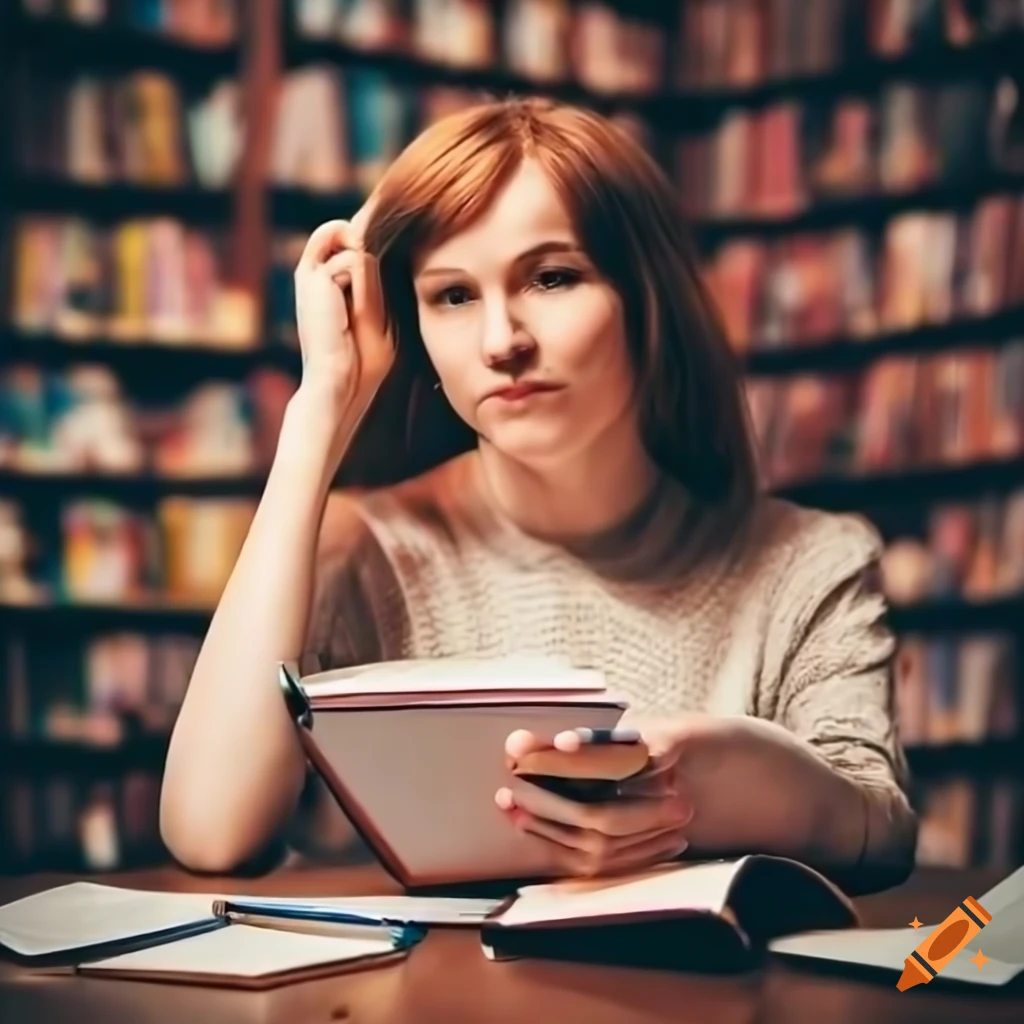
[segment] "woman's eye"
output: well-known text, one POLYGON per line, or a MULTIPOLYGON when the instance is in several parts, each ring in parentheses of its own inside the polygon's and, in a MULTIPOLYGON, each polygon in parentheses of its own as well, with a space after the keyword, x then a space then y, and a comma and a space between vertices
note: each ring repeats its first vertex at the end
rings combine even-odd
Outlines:
POLYGON ((444 289, 436 295, 434 301, 437 305, 451 307, 458 306, 470 301, 471 297, 469 289, 463 286, 453 286, 444 289))
POLYGON ((562 268, 552 268, 539 271, 534 278, 534 283, 542 290, 549 291, 575 283, 579 278, 579 274, 574 271, 562 268))

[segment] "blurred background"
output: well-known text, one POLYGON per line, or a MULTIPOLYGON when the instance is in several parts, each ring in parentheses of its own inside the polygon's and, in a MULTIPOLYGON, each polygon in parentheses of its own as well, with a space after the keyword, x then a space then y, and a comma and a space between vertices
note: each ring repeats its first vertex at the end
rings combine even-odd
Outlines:
POLYGON ((1021 639, 1024 616, 1024 0, 19 0, 0 0, 0 846, 0 870, 103 870, 161 862, 156 806, 165 744, 206 624, 246 532, 298 369, 291 277, 305 235, 322 220, 348 214, 419 127, 482 96, 542 91, 613 114, 644 142, 675 182, 746 376, 769 486, 803 504, 869 515, 888 541, 883 573, 901 646, 897 669, 898 712, 922 819, 921 863, 1017 865, 1024 857, 1021 639))

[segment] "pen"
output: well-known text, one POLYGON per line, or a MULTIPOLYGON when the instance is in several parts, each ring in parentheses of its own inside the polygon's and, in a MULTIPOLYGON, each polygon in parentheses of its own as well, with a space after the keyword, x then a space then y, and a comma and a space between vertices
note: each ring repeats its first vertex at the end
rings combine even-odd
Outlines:
POLYGON ((213 906, 213 913, 220 917, 244 916, 254 918, 280 919, 318 922, 382 928, 405 927, 408 922, 376 915, 361 914, 304 904, 269 904, 258 902, 215 900, 213 906))
POLYGON ((620 727, 616 728, 600 728, 580 727, 573 730, 583 745, 634 744, 641 742, 641 734, 637 729, 620 727))
POLYGON ((414 923, 378 915, 362 914, 305 904, 270 904, 246 901, 233 901, 218 899, 213 902, 212 911, 215 916, 240 924, 272 927, 276 924, 283 928, 295 923, 331 925, 345 925, 386 931, 397 947, 407 947, 420 941, 426 935, 426 928, 414 923))

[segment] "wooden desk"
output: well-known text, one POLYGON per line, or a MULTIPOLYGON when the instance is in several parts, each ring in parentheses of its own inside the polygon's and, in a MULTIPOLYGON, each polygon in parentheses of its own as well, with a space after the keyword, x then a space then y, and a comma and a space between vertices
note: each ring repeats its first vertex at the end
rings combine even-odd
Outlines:
MULTIPOLYGON (((492 963, 483 958, 476 931, 437 930, 400 965, 258 993, 62 976, 40 976, 5 965, 0 968, 0 1019, 5 1023, 78 1021, 142 1021, 153 1024, 311 1023, 336 1021, 459 1024, 575 1022, 618 1024, 653 1022, 728 1024, 841 1024, 845 1022, 955 1024, 977 1020, 995 1024, 1024 1021, 1024 994, 1021 990, 990 992, 930 986, 899 994, 894 978, 856 979, 775 962, 746 976, 714 977, 535 961, 492 963)), ((199 891, 323 895, 397 892, 395 885, 376 869, 286 869, 259 880, 216 880, 196 878, 170 869, 105 877, 113 885, 199 891)), ((990 873, 922 871, 898 889, 858 900, 867 925, 899 926, 913 919, 940 920, 966 895, 980 896, 1001 877, 990 873)), ((0 880, 0 903, 63 882, 68 878, 42 875, 0 880)))

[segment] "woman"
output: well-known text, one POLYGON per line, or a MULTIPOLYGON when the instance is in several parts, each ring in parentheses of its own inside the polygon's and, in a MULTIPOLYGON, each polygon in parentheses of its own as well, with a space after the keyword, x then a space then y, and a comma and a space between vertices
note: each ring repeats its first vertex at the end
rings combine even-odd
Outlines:
MULTIPOLYGON (((670 185, 650 158, 621 129, 591 113, 538 100, 488 104, 445 119, 409 145, 353 222, 331 221, 312 233, 295 274, 304 374, 287 412, 265 494, 201 650, 171 743, 161 804, 162 833, 173 854, 190 867, 225 872, 259 853, 289 818, 303 784, 304 762, 275 684, 275 662, 315 652, 322 666, 397 658, 521 652, 556 653, 603 668, 612 687, 626 692, 656 767, 640 790, 603 806, 582 806, 521 782, 494 795, 514 823, 545 840, 567 873, 604 872, 676 857, 754 849, 789 855, 841 872, 880 871, 883 884, 903 877, 912 865, 916 824, 902 787, 905 767, 894 724, 889 667, 893 646, 874 579, 879 541, 862 521, 805 510, 759 495, 737 370, 689 251, 670 185), (433 469, 357 495, 327 493, 364 416, 387 376, 413 387, 405 396, 411 457, 433 443, 433 469), (432 403, 449 405, 469 431, 450 440, 427 428, 432 403)), ((532 736, 516 733, 507 746, 513 760, 536 744, 532 736)), ((555 744, 573 757, 571 733, 555 744)))

